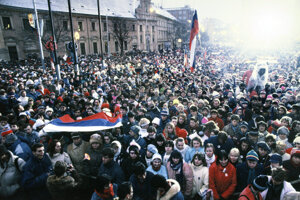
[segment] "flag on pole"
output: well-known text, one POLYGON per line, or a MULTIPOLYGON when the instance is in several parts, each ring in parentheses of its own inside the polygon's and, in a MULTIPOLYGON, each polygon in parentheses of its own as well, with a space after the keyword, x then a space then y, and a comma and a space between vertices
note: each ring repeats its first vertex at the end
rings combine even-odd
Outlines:
POLYGON ((194 16, 193 16, 191 29, 190 38, 189 48, 190 52, 190 63, 189 61, 191 72, 193 72, 195 68, 195 52, 197 39, 197 35, 199 32, 199 26, 198 22, 197 11, 195 10, 194 16))
POLYGON ((122 116, 120 113, 119 115, 115 117, 111 117, 106 114, 107 113, 101 112, 84 118, 80 120, 73 120, 68 114, 61 117, 53 120, 43 128, 44 133, 45 132, 90 132, 104 130, 110 129, 122 126, 122 116))

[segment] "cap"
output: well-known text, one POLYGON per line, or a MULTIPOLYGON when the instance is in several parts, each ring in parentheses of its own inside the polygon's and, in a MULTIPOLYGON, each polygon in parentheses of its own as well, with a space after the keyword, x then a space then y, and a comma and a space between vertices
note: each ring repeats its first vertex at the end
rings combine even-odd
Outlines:
POLYGON ((92 134, 90 137, 90 142, 89 140, 90 144, 96 143, 101 144, 102 140, 101 142, 101 136, 99 134, 95 133, 96 134, 92 134))
POLYGON ((277 153, 273 153, 275 154, 271 155, 270 160, 271 163, 279 163, 281 166, 282 162, 282 156, 277 153))
POLYGON ((72 140, 74 138, 80 138, 81 136, 82 135, 78 132, 72 132, 71 135, 72 140))
POLYGON ((288 128, 287 128, 284 126, 280 127, 277 131, 277 135, 283 135, 283 134, 288 136, 289 135, 289 131, 288 128))

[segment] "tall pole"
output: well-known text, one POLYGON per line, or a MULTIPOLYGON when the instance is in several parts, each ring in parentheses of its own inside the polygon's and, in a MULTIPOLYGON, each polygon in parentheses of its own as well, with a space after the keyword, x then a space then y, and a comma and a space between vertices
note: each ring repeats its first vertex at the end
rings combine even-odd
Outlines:
POLYGON ((54 62, 56 69, 57 76, 57 80, 60 80, 61 78, 60 71, 60 67, 58 63, 56 49, 56 40, 54 32, 53 20, 52 17, 51 4, 50 0, 48 0, 48 6, 49 12, 50 22, 53 39, 54 45, 54 62))
POLYGON ((75 74, 75 76, 77 76, 79 75, 79 70, 78 59, 77 55, 76 44, 74 40, 73 26, 72 19, 71 3, 70 0, 68 0, 69 13, 70 23, 71 34, 72 46, 72 50, 74 57, 75 74))
POLYGON ((31 1, 33 2, 33 6, 35 14, 36 20, 36 24, 38 32, 39 45, 40 49, 41 62, 43 69, 43 73, 45 73, 45 68, 44 59, 43 48, 41 38, 41 33, 39 25, 39 22, 38 15, 35 3, 35 0, 31 1))
MULTIPOLYGON (((108 53, 108 57, 110 57, 110 50, 109 39, 108 24, 108 16, 106 13, 106 24, 107 38, 107 43, 108 53)), ((108 8, 107 10, 109 11, 111 9, 108 8)))
POLYGON ((100 41, 100 48, 102 60, 103 60, 103 53, 102 42, 101 27, 101 21, 100 8, 100 4, 99 0, 97 0, 98 12, 99 27, 99 31, 100 41))

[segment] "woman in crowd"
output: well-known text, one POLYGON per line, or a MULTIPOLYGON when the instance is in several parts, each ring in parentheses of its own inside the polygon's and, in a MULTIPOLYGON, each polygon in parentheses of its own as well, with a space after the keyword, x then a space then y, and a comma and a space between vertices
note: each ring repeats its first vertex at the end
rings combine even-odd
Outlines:
POLYGON ((197 152, 198 153, 195 153, 191 162, 190 165, 194 175, 193 182, 193 188, 192 195, 191 197, 196 200, 197 199, 202 199, 202 198, 207 190, 208 190, 209 174, 208 168, 206 162, 205 155, 206 154, 197 152))
POLYGON ((204 153, 204 150, 203 143, 200 137, 198 136, 196 136, 191 140, 190 147, 186 152, 184 158, 186 162, 190 162, 192 159, 195 153, 199 152, 204 153))
POLYGON ((69 167, 73 165, 72 164, 69 154, 68 156, 68 153, 64 152, 62 146, 61 147, 61 142, 56 139, 54 139, 49 145, 48 150, 48 154, 50 159, 52 163, 53 168, 55 164, 58 161, 62 161, 66 163, 69 167))
POLYGON ((217 159, 215 163, 213 163, 209 169, 209 187, 213 192, 213 196, 215 200, 226 199, 231 199, 232 196, 235 190, 237 183, 236 175, 236 171, 235 167, 229 162, 227 151, 221 150, 219 154, 217 155, 217 159))
POLYGON ((236 167, 237 164, 241 163, 240 157, 240 153, 238 149, 236 148, 232 148, 230 151, 229 156, 229 160, 232 165, 236 167))
POLYGON ((210 167, 212 163, 214 163, 216 159, 216 157, 214 153, 215 149, 213 144, 211 143, 207 143, 206 147, 205 148, 205 156, 206 162, 208 167, 210 167))
POLYGON ((174 150, 171 154, 167 167, 168 177, 171 179, 175 179, 180 184, 181 190, 184 196, 186 197, 190 197, 192 193, 193 179, 193 172, 190 166, 186 163, 183 160, 182 154, 176 150, 174 150))

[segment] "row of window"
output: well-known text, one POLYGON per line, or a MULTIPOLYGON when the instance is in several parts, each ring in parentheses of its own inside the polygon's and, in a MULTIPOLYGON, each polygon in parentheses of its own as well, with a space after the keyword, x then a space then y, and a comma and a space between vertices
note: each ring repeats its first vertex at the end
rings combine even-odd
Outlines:
MULTIPOLYGON (((86 50, 85 43, 80 43, 80 51, 82 55, 86 55, 86 50)), ((93 52, 94 54, 98 54, 99 53, 98 50, 98 44, 97 42, 93 42, 93 52)), ((118 41, 115 41, 115 51, 118 52, 119 52, 119 45, 118 41)), ((123 46, 124 50, 128 50, 128 46, 127 41, 124 41, 124 42, 123 46)), ((108 52, 108 44, 106 41, 104 44, 104 49, 107 54, 108 52)), ((66 49, 68 44, 66 42, 66 49)))
MULTIPOLYGON (((12 28, 12 24, 10 18, 11 17, 2 17, 3 27, 6 30, 11 30, 12 28)), ((27 18, 24 18, 23 21, 23 25, 25 30, 31 30, 31 27, 27 18)), ((66 31, 70 30, 69 29, 68 25, 68 21, 64 20, 65 21, 62 21, 63 30, 66 31)), ((78 31, 82 31, 84 30, 83 26, 83 22, 79 21, 78 24, 78 31)), ((45 25, 46 30, 51 30, 51 27, 50 20, 46 20, 46 27, 45 25)), ((92 31, 96 31, 96 22, 91 22, 91 29, 92 31)), ((103 31, 107 31, 107 24, 105 21, 103 24, 103 31)), ((135 23, 134 25, 133 23, 131 31, 136 31, 135 23)), ((140 25, 140 30, 142 33, 143 29, 143 25, 140 25)), ((153 25, 152 27, 152 32, 156 31, 155 30, 155 28, 153 25)), ((125 29, 127 28, 125 24, 123 24, 123 29, 125 29)), ((117 29, 117 24, 114 24, 114 28, 117 29)), ((148 31, 148 24, 146 28, 148 31)))

